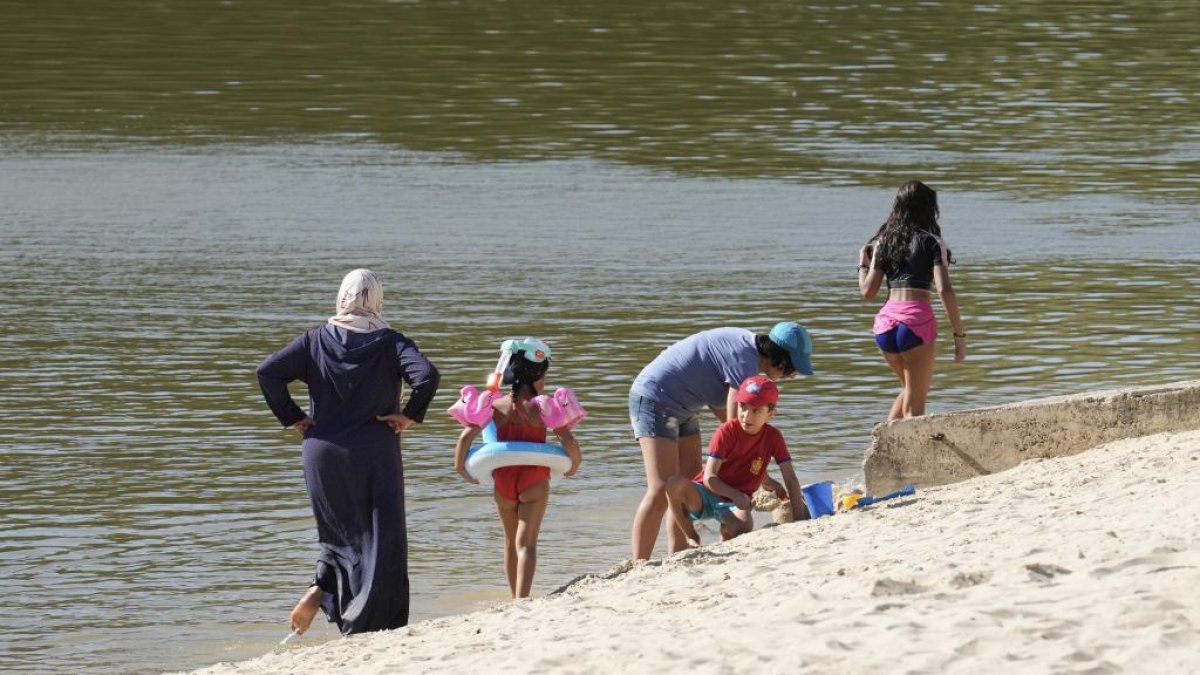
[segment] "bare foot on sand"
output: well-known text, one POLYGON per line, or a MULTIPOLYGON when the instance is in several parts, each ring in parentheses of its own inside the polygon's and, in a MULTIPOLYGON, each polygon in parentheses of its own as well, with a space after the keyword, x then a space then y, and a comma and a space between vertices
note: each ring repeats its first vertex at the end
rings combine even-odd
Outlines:
POLYGON ((316 585, 310 587, 306 593, 296 605, 290 615, 290 629, 298 635, 303 634, 310 626, 315 615, 320 607, 324 592, 316 585))

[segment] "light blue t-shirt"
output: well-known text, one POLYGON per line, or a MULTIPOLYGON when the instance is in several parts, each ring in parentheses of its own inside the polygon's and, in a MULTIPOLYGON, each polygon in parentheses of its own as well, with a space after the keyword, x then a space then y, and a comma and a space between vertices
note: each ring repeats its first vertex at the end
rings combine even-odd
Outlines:
POLYGON ((718 328, 697 333, 668 347, 641 371, 631 387, 631 394, 653 399, 666 406, 684 411, 699 412, 707 406, 725 408, 729 387, 737 388, 745 378, 758 374, 758 354, 753 331, 737 328, 718 328))

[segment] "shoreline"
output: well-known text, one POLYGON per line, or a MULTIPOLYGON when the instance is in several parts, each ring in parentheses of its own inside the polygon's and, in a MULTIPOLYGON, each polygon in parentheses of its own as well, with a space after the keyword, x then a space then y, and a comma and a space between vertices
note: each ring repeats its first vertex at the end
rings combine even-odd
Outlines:
POLYGON ((997 672, 1023 666, 1038 672, 1200 671, 1200 517, 1200 430, 1118 440, 1073 456, 1029 461, 1002 473, 918 491, 915 496, 817 520, 765 528, 739 538, 635 565, 619 565, 600 575, 584 575, 547 596, 318 645, 283 648, 253 660, 219 664, 192 672, 209 675, 336 671, 353 673, 479 671, 596 673, 626 670, 871 672, 997 672))

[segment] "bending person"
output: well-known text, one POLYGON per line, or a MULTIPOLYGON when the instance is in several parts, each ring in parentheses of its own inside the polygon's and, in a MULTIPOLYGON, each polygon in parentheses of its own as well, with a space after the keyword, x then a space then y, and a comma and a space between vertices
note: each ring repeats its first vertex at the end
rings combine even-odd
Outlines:
POLYGON ((290 615, 290 627, 297 635, 306 631, 319 607, 344 635, 406 626, 409 613, 409 592, 403 470, 399 437, 413 422, 421 422, 438 386, 439 372, 407 337, 392 329, 382 317, 382 285, 372 271, 358 268, 344 278, 337 299, 337 312, 325 325, 309 330, 259 365, 257 374, 266 402, 282 424, 301 432, 305 478, 316 522, 320 548, 313 583, 290 615), (291 397, 286 386, 297 379, 308 386, 310 414, 306 414, 291 397), (402 412, 397 410, 401 379, 411 386, 411 395, 402 412))
MULTIPOLYGON (((646 473, 647 489, 635 515, 631 536, 632 558, 648 559, 653 551, 667 506, 666 485, 671 476, 692 477, 701 471, 700 414, 707 407, 721 424, 738 418, 736 391, 745 379, 761 373, 773 381, 794 377, 798 373, 811 376, 811 340, 807 331, 797 323, 785 322, 775 325, 767 336, 738 328, 719 328, 697 333, 670 346, 642 370, 631 387, 629 402, 630 419, 641 450, 646 473)), ((674 522, 668 522, 668 553, 674 553, 687 547, 687 537, 674 522)))
POLYGON ((863 299, 875 298, 885 278, 889 289, 887 300, 876 316, 873 329, 877 346, 901 383, 901 390, 891 406, 888 420, 924 415, 933 376, 937 322, 931 302, 931 289, 935 288, 952 325, 956 363, 966 357, 966 337, 948 267, 951 262, 950 252, 941 236, 936 192, 919 181, 908 181, 897 190, 891 212, 870 241, 859 252, 858 283, 863 299))

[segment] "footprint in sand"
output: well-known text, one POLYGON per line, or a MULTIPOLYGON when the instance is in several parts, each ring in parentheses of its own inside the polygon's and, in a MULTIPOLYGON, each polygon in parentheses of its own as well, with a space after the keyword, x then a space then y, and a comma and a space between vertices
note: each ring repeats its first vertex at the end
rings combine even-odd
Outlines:
POLYGON ((985 583, 991 579, 991 572, 981 571, 976 572, 961 572, 957 574, 950 580, 949 585, 955 589, 963 589, 979 585, 985 583))
POLYGON ((1030 563, 1024 566, 1029 572, 1030 578, 1037 581, 1047 581, 1057 576, 1071 574, 1071 570, 1054 564, 1030 563))
POLYGON ((907 582, 885 578, 876 580, 871 593, 871 597, 885 597, 907 595, 921 593, 928 589, 914 582, 907 582))

